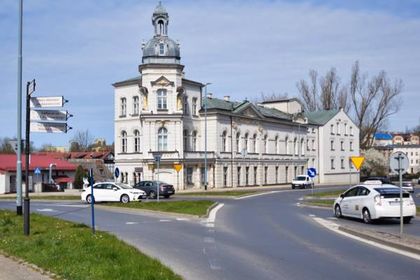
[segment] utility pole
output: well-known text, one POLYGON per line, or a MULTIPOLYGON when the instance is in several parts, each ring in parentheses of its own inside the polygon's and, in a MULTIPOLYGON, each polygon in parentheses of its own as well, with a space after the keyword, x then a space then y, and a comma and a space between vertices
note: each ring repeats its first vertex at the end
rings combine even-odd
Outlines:
POLYGON ((19 16, 18 39, 18 61, 17 102, 17 152, 16 175, 16 207, 17 215, 22 215, 22 158, 22 140, 21 129, 22 109, 22 45, 23 23, 23 0, 19 0, 19 16))

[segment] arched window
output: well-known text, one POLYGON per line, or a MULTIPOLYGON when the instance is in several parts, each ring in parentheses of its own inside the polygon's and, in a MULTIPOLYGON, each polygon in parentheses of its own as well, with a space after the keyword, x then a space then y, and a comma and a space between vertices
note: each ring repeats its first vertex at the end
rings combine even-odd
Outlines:
POLYGON ((285 139, 285 154, 289 154, 289 140, 287 136, 285 139))
POLYGON ((166 110, 167 108, 167 93, 165 89, 159 89, 157 92, 157 109, 160 110, 166 110))
POLYGON ((134 151, 136 152, 140 152, 140 134, 139 130, 135 130, 134 133, 134 151))
POLYGON ((254 142, 252 144, 253 148, 253 152, 256 153, 257 153, 257 134, 254 134, 253 137, 252 141, 254 142))
POLYGON ((222 152, 226 152, 227 150, 227 132, 225 131, 223 131, 222 136, 222 152))
POLYGON ((197 150, 197 133, 198 132, 194 131, 192 133, 192 150, 195 151, 197 150))
POLYGON ((298 150, 299 148, 297 139, 295 137, 294 142, 294 147, 293 145, 294 149, 294 154, 297 155, 298 155, 298 150))
POLYGON ((184 130, 183 133, 183 145, 184 151, 188 151, 188 130, 184 130))
POLYGON ((158 130, 158 151, 166 151, 167 149, 167 141, 168 133, 166 128, 162 127, 158 130))
POLYGON ((240 152, 240 133, 239 131, 236 135, 236 151, 239 152, 240 152))
POLYGON ((127 135, 126 131, 122 131, 121 134, 121 151, 122 153, 126 153, 127 151, 127 135))
POLYGON ((244 136, 244 147, 243 147, 248 153, 248 139, 249 135, 247 132, 244 136))

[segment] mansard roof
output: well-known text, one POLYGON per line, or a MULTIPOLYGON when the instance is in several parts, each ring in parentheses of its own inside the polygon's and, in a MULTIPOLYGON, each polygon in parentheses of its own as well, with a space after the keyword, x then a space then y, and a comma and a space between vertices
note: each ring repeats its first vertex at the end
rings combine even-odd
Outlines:
POLYGON ((305 112, 305 115, 308 119, 309 123, 314 124, 320 125, 324 125, 336 115, 339 111, 339 109, 333 109, 331 110, 325 110, 310 112, 305 112))

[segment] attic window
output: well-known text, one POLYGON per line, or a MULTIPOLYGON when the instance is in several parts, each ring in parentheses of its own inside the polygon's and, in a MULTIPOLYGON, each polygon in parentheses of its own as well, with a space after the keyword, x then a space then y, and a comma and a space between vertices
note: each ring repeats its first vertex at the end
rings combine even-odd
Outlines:
POLYGON ((164 54, 164 45, 165 44, 161 43, 159 45, 159 54, 162 55, 164 54))

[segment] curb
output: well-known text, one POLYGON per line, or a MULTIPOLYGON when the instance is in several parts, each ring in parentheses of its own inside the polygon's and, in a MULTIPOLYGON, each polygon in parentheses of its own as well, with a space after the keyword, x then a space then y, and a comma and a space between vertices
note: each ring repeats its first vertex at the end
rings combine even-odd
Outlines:
MULTIPOLYGON (((393 242, 384 238, 381 238, 373 235, 378 233, 376 233, 372 232, 371 234, 363 233, 359 231, 351 229, 347 227, 339 226, 339 230, 346 233, 360 237, 367 240, 377 242, 390 247, 401 250, 420 255, 420 249, 409 246, 404 244, 393 242)), ((400 239, 397 235, 390 234, 402 241, 405 238, 400 239)))
POLYGON ((211 211, 218 205, 219 205, 219 202, 216 202, 214 203, 208 208, 205 216, 201 216, 200 218, 208 218, 211 211))

